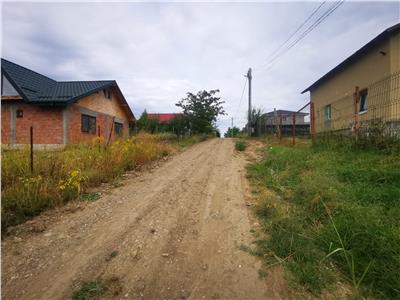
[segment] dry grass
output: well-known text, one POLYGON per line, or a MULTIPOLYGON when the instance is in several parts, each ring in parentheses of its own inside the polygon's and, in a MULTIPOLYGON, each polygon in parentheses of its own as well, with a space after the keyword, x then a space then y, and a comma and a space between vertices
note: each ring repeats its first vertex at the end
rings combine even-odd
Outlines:
POLYGON ((142 133, 124 140, 118 140, 107 147, 103 140, 95 139, 92 143, 70 146, 63 150, 53 151, 34 151, 34 173, 29 172, 29 149, 11 150, 2 150, 2 230, 6 229, 8 226, 17 224, 35 215, 48 208, 54 207, 76 198, 89 187, 95 187, 102 183, 111 181, 117 178, 125 172, 139 167, 147 163, 171 154, 181 147, 203 140, 202 138, 193 137, 184 141, 178 142, 175 135, 167 134, 151 135, 142 133))

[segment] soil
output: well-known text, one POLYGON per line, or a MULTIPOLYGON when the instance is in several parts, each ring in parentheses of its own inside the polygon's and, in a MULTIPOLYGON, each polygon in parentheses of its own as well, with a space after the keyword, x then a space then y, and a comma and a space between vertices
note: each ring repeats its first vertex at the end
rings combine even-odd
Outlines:
MULTIPOLYGON (((261 278, 258 274, 261 264, 256 258, 239 249, 241 244, 249 245, 254 240, 250 230, 258 224, 251 215, 251 194, 245 174, 245 167, 249 156, 235 151, 233 141, 229 139, 213 139, 193 146, 148 170, 140 173, 127 174, 120 185, 109 190, 103 190, 100 199, 91 203, 74 203, 56 211, 46 213, 29 222, 14 228, 2 242, 2 292, 4 299, 70 299, 73 291, 78 289, 82 282, 101 279, 110 284, 108 291, 104 298, 109 299, 286 299, 291 298, 280 267, 271 270, 266 278, 261 278)), ((257 157, 257 151, 249 149, 250 157, 257 157)))

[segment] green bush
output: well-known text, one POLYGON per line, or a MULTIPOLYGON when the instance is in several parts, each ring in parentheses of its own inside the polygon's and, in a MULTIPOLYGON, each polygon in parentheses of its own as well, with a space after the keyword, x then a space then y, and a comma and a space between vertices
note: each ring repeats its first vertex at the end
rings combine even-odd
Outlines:
POLYGON ((245 151, 246 147, 247 149, 247 144, 243 141, 236 141, 235 144, 235 149, 238 151, 245 151))

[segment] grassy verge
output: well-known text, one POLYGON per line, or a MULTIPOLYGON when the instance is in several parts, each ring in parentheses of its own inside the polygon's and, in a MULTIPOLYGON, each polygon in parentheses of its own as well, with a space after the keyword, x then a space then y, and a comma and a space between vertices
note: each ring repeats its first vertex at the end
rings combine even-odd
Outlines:
POLYGON ((124 140, 119 140, 106 147, 102 141, 96 140, 89 144, 70 146, 63 150, 55 151, 34 151, 34 173, 29 172, 29 149, 13 150, 2 150, 1 184, 2 190, 1 214, 3 231, 9 226, 20 223, 38 214, 42 211, 62 204, 68 201, 79 197, 87 201, 93 201, 97 199, 96 195, 84 193, 86 189, 97 186, 103 183, 113 181, 125 172, 136 168, 170 154, 179 149, 206 139, 206 137, 200 137, 196 136, 178 141, 175 135, 167 134, 152 135, 148 134, 141 134, 124 140))
POLYGON ((249 175, 255 186, 264 187, 274 192, 260 198, 256 211, 266 234, 255 242, 256 246, 252 252, 263 258, 266 265, 281 263, 285 265, 291 278, 312 293, 319 295, 325 288, 334 287, 339 280, 345 280, 352 285, 354 296, 387 299, 400 298, 400 153, 385 154, 375 150, 355 150, 349 151, 321 146, 313 147, 304 142, 298 147, 268 144, 264 161, 249 166, 249 175))

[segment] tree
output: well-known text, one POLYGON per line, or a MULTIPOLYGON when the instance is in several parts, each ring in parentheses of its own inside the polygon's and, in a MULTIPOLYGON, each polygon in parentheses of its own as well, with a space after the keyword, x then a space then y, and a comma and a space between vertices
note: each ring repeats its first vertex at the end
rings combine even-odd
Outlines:
POLYGON ((156 131, 159 124, 159 121, 155 119, 150 119, 148 118, 146 108, 141 115, 141 116, 137 122, 137 126, 139 131, 146 131, 152 133, 153 133, 156 131))
POLYGON ((237 127, 230 128, 230 126, 225 134, 224 133, 225 138, 231 137, 235 137, 240 133, 240 129, 237 127))
POLYGON ((254 127, 254 131, 253 135, 258 136, 261 134, 261 129, 262 117, 263 113, 264 115, 263 108, 259 107, 257 108, 253 108, 251 112, 251 125, 253 129, 254 127))
POLYGON ((183 110, 184 115, 188 118, 190 126, 192 133, 211 133, 215 131, 215 123, 219 115, 224 115, 225 113, 222 104, 226 102, 220 101, 220 97, 215 96, 219 91, 219 89, 207 91, 205 90, 197 92, 197 94, 187 93, 187 97, 176 103, 176 106, 181 107, 183 110))
POLYGON ((190 126, 189 121, 189 119, 183 114, 178 114, 177 116, 170 121, 167 125, 167 131, 173 132, 174 133, 178 135, 182 135, 188 132, 190 126))

